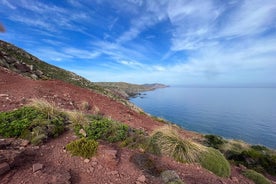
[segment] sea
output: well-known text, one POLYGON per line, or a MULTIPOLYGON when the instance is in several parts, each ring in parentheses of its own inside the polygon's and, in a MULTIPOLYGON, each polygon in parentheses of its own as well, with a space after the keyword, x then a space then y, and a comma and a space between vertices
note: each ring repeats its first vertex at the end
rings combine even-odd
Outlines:
POLYGON ((198 132, 205 134, 213 134, 221 136, 228 139, 233 139, 242 140, 251 144, 257 144, 266 146, 273 149, 276 149, 276 88, 229 88, 223 87, 217 88, 173 86, 143 93, 137 97, 129 99, 132 102, 149 114, 163 118, 184 128, 185 129, 198 132))

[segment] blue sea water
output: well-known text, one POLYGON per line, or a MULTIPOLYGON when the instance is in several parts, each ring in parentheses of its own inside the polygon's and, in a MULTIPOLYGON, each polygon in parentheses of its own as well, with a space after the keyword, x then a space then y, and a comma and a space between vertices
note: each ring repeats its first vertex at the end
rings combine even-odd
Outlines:
POLYGON ((186 129, 206 134, 214 134, 222 136, 226 138, 237 139, 245 141, 252 144, 260 144, 271 148, 276 149, 276 88, 198 88, 176 87, 170 87, 147 92, 138 97, 129 100, 151 115, 158 116, 177 124, 186 129))

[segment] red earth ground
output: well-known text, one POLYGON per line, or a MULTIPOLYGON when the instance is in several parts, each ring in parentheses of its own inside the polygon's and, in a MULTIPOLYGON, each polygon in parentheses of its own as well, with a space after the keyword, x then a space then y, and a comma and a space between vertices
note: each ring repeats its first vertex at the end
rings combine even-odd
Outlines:
MULTIPOLYGON (((161 178, 150 174, 138 168, 130 159, 133 154, 139 154, 139 150, 132 150, 114 145, 101 142, 96 156, 86 161, 82 158, 72 156, 64 150, 64 146, 71 141, 77 138, 72 131, 69 130, 59 137, 55 139, 50 140, 42 146, 36 147, 29 145, 24 148, 24 157, 19 164, 12 168, 10 172, 0 176, 0 184, 21 184, 58 183, 66 183, 61 179, 69 178, 72 183, 79 183, 84 184, 97 183, 101 184, 108 183, 128 184, 135 183, 162 183, 161 178), (41 170, 34 172, 32 167, 34 163, 39 163, 44 166, 41 170)), ((30 102, 34 98, 41 99, 45 99, 55 104, 61 108, 71 110, 76 109, 81 110, 84 102, 90 104, 91 108, 84 113, 93 113, 97 111, 101 113, 105 116, 124 123, 132 127, 143 129, 149 133, 165 124, 156 121, 147 115, 131 109, 121 103, 87 89, 81 88, 58 80, 36 81, 25 77, 0 67, 0 111, 8 111, 24 105, 30 102)), ((246 184, 253 184, 253 182, 244 177, 240 172, 241 168, 232 165, 232 175, 228 178, 221 178, 213 174, 200 166, 196 164, 182 164, 165 157, 158 157, 152 156, 158 164, 158 167, 168 170, 174 170, 186 184, 193 184, 197 183, 204 184, 235 184, 239 183, 246 184)), ((184 138, 199 139, 201 134, 184 130, 179 132, 184 138)))

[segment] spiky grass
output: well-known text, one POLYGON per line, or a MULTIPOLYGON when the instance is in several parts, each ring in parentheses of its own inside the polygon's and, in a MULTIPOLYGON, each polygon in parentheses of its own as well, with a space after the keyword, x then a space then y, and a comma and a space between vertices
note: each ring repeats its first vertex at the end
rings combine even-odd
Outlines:
POLYGON ((31 103, 28 105, 31 106, 46 114, 47 114, 48 118, 51 117, 52 117, 56 116, 60 114, 61 110, 57 108, 54 104, 47 101, 43 99, 32 99, 31 103))
POLYGON ((187 140, 181 139, 177 132, 171 127, 173 126, 165 126, 155 131, 151 137, 151 139, 148 148, 149 151, 154 153, 168 156, 180 162, 185 163, 197 162, 199 160, 201 153, 205 151, 204 147, 189 140, 187 140))
POLYGON ((86 116, 86 115, 79 111, 65 111, 65 112, 68 116, 70 121, 73 126, 76 125, 86 125, 88 124, 88 120, 86 116))

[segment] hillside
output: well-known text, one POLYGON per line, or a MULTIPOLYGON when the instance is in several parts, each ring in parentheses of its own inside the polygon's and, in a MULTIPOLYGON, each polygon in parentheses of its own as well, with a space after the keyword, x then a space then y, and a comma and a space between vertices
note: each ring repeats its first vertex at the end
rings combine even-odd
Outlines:
POLYGON ((0 40, 0 66, 4 67, 28 77, 37 80, 58 79, 75 85, 93 90, 106 95, 113 98, 123 100, 122 98, 126 99, 139 93, 145 91, 166 87, 165 85, 159 84, 152 84, 140 85, 125 83, 113 83, 107 82, 95 83, 88 80, 74 73, 55 66, 49 64, 43 61, 23 50, 11 44, 4 41, 0 40))
MULTIPOLYGON (((221 152, 239 158, 244 158, 249 164, 254 163, 256 158, 250 158, 251 152, 260 161, 264 160, 266 168, 273 174, 275 170, 273 166, 274 152, 261 147, 223 140, 212 136, 207 138, 200 134, 182 129, 177 126, 158 118, 154 118, 141 111, 130 108, 119 101, 97 92, 91 88, 72 83, 78 77, 64 70, 64 76, 71 76, 70 82, 53 78, 46 70, 41 70, 49 67, 50 72, 55 70, 61 73, 59 69, 39 61, 42 66, 36 68, 37 59, 25 59, 34 57, 7 43, 0 42, 5 45, 1 50, 0 61, 5 67, 0 66, 0 183, 6 184, 29 183, 110 183, 127 184, 132 183, 139 184, 162 183, 166 184, 179 183, 191 184, 195 183, 210 184, 216 183, 235 184, 253 184, 254 182, 248 178, 257 176, 267 182, 262 175, 252 172, 242 165, 229 164, 221 152), (81 155, 74 154, 67 145, 82 141, 80 145, 74 147, 81 155), (24 54, 24 62, 19 58, 24 54), (246 170, 250 176, 244 177, 246 170), (89 143, 89 148, 83 143, 89 143), (92 153, 87 152, 93 148, 92 153)), ((271 180, 275 181, 274 177, 267 175, 271 180)), ((129 84, 122 83, 121 86, 128 86, 129 84)), ((142 88, 135 85, 131 88, 142 88)), ((144 85, 149 89, 150 85, 144 85)), ((247 165, 250 169, 253 165, 247 165)), ((258 165, 258 169, 264 169, 258 165)), ((114 85, 112 82, 107 85, 114 85)))

